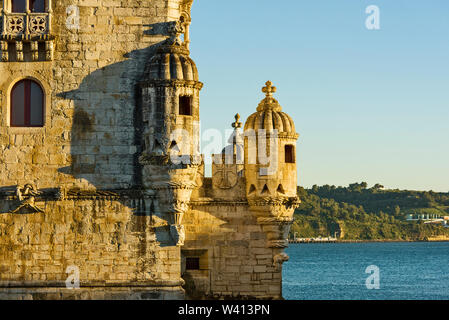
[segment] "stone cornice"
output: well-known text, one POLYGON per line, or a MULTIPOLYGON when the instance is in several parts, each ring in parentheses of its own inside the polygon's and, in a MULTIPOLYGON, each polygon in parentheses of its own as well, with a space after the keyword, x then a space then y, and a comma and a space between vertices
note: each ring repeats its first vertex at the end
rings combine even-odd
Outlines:
POLYGON ((182 160, 180 160, 181 163, 176 164, 172 162, 170 155, 154 155, 143 153, 139 158, 139 163, 143 165, 148 165, 163 166, 167 168, 172 170, 183 169, 190 167, 196 167, 203 164, 203 160, 202 156, 185 155, 181 156, 182 160), (182 163, 182 161, 186 161, 189 164, 182 163))
POLYGON ((297 133, 290 133, 280 132, 282 133, 278 133, 278 138, 283 139, 289 139, 296 140, 298 139, 300 135, 297 133))
POLYGON ((172 189, 172 190, 179 189, 188 189, 192 190, 196 188, 197 187, 196 183, 192 182, 186 182, 182 181, 178 182, 174 181, 163 181, 159 182, 153 182, 151 186, 153 190, 157 190, 172 189))
POLYGON ((147 80, 139 82, 139 86, 142 88, 149 87, 182 87, 193 88, 199 90, 201 90, 203 86, 203 83, 198 81, 192 80, 147 80))
MULTIPOLYGON (((48 188, 39 190, 40 194, 35 197, 36 201, 51 201, 74 200, 119 200, 130 199, 153 198, 154 196, 150 195, 141 189, 125 189, 103 190, 93 190, 71 189, 66 190, 62 188, 48 188)), ((0 188, 0 200, 5 200, 10 201, 17 200, 17 196, 14 187, 9 187, 5 188, 0 188)))
POLYGON ((31 41, 51 41, 55 40, 55 36, 53 35, 44 34, 36 35, 26 35, 22 34, 18 35, 2 34, 4 35, 0 35, 0 40, 11 41, 22 41, 26 42, 31 41))
POLYGON ((208 205, 217 206, 248 206, 248 202, 246 199, 230 200, 219 199, 208 198, 204 198, 200 199, 190 200, 190 205, 191 207, 196 206, 210 206, 208 205))
POLYGON ((253 198, 248 200, 249 204, 252 206, 284 206, 287 208, 296 208, 300 203, 300 201, 298 197, 256 197, 258 198, 253 198))

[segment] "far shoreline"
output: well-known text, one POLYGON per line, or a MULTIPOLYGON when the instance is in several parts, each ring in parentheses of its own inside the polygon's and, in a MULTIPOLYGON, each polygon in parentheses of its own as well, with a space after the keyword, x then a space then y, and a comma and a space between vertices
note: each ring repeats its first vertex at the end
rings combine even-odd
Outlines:
POLYGON ((289 245, 296 244, 325 244, 334 243, 338 244, 345 243, 397 243, 401 242, 406 243, 406 242, 410 243, 419 242, 426 242, 430 243, 443 242, 449 242, 449 239, 439 239, 431 240, 433 239, 423 240, 406 240, 386 239, 376 239, 372 240, 346 240, 328 241, 330 242, 322 241, 298 242, 289 242, 289 245))

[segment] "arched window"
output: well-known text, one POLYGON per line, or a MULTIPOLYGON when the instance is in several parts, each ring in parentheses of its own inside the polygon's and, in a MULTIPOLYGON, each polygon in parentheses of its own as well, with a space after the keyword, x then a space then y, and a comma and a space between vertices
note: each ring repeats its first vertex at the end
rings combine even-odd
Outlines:
MULTIPOLYGON (((29 10, 32 12, 36 12, 41 13, 45 12, 45 0, 28 0, 29 10)), ((12 12, 17 13, 23 13, 27 11, 26 9, 26 5, 27 1, 25 0, 12 0, 12 12)))
POLYGON ((11 92, 11 127, 42 127, 44 123, 44 96, 43 91, 40 85, 34 81, 26 79, 15 84, 11 92))

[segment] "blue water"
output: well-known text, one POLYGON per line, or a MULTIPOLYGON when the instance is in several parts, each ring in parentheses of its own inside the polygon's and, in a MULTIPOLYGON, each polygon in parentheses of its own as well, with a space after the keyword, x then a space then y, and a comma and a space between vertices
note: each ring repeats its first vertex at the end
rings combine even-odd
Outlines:
POLYGON ((291 244, 286 251, 291 259, 283 264, 283 295, 285 299, 294 300, 319 300, 323 299, 336 300, 400 300, 427 299, 449 299, 449 242, 417 242, 415 243, 341 243, 319 244, 291 244), (367 289, 366 280, 370 275, 364 271, 371 265, 379 267, 379 289, 367 289))

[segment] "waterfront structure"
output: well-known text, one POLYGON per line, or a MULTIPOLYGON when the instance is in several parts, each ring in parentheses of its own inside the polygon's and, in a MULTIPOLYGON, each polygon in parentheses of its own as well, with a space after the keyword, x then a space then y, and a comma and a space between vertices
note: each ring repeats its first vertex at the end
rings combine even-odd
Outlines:
POLYGON ((443 224, 445 227, 447 224, 448 219, 449 221, 449 216, 442 216, 435 214, 408 214, 406 217, 406 221, 422 221, 426 224, 431 223, 443 224))
POLYGON ((273 95, 277 89, 268 81, 263 89, 265 97, 245 123, 244 132, 238 114, 233 124, 234 132, 222 154, 214 155, 211 177, 205 177, 203 156, 199 154, 200 90, 203 86, 189 51, 192 0, 114 1, 99 0, 89 1, 4 0, 1 1, 0 132, 0 299, 115 299, 256 298, 278 299, 282 297, 282 263, 289 258, 283 251, 288 244, 287 237, 294 210, 299 202, 296 192, 296 141, 298 137, 293 121, 283 110, 273 95), (267 146, 270 162, 261 161, 261 146, 267 146))

